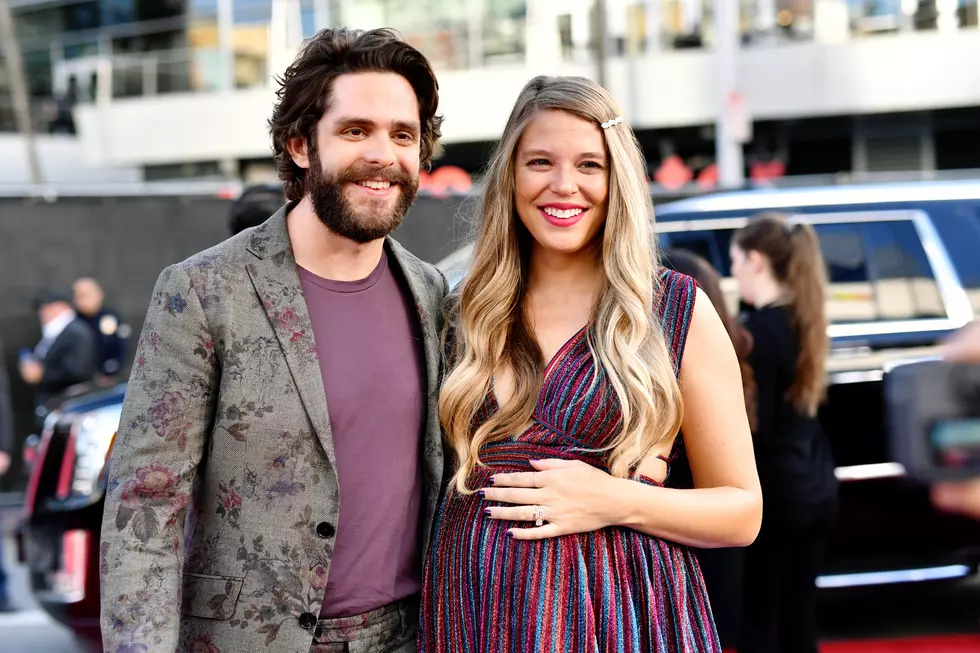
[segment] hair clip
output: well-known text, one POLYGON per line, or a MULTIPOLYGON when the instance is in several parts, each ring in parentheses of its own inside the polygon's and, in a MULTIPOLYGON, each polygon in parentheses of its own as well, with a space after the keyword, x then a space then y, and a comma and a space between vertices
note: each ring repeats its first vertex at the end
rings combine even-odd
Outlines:
POLYGON ((623 118, 621 116, 617 116, 616 118, 609 120, 605 122, 601 123, 601 126, 604 130, 623 122, 623 118))

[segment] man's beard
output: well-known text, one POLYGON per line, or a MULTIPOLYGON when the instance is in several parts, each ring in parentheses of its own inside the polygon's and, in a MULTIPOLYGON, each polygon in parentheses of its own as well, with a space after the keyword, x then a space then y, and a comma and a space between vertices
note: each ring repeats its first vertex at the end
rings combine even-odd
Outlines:
POLYGON ((315 214, 326 227, 336 234, 358 243, 364 244, 383 238, 397 229, 414 200, 420 183, 403 172, 391 168, 379 169, 350 167, 332 178, 324 174, 317 154, 313 152, 310 157, 310 166, 307 176, 307 188, 315 214), (393 207, 389 208, 389 199, 370 200, 364 208, 356 209, 344 194, 347 184, 367 179, 382 180, 398 185, 398 197, 393 207))

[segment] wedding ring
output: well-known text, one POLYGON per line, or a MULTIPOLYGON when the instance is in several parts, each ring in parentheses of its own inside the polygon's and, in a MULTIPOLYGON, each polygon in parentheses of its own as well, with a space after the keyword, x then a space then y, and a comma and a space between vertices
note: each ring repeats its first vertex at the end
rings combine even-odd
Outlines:
POLYGON ((532 505, 533 517, 536 526, 539 527, 543 525, 544 521, 543 508, 542 506, 534 505, 533 507, 532 505))

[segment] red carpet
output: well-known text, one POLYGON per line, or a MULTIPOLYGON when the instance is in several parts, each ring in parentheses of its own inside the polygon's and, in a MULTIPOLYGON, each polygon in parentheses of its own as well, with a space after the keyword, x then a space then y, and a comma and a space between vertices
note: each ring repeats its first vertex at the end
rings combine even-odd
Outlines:
POLYGON ((960 635, 958 636, 945 636, 906 638, 890 640, 860 640, 856 641, 821 643, 820 648, 820 653, 980 653, 980 635, 960 635))

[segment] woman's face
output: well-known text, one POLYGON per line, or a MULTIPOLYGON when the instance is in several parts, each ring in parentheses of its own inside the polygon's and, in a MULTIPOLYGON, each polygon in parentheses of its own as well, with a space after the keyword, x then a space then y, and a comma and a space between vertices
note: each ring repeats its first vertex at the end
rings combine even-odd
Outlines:
POLYGON ((755 251, 746 252, 737 245, 733 243, 730 248, 731 272, 738 285, 740 295, 743 301, 755 306, 757 281, 764 272, 764 260, 762 255, 755 251))
POLYGON ((548 110, 538 112, 528 125, 519 143, 515 163, 515 204, 521 221, 533 237, 536 249, 566 254, 579 253, 591 244, 601 230, 606 218, 609 181, 609 161, 601 128, 592 122, 562 111, 548 110))

